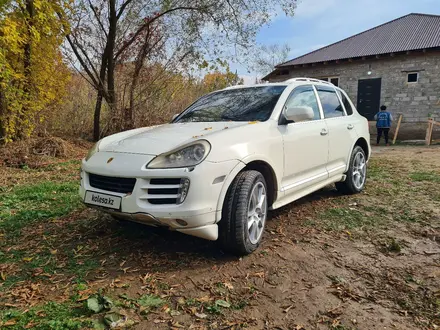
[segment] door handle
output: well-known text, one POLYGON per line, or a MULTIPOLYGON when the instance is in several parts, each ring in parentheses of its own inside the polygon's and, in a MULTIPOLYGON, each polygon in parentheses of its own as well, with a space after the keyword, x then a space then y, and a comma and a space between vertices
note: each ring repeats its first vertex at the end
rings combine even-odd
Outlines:
POLYGON ((328 134, 328 131, 326 129, 322 129, 320 134, 322 135, 320 136, 324 136, 328 134))
POLYGON ((351 130, 355 127, 351 124, 349 124, 347 127, 348 130, 351 130))

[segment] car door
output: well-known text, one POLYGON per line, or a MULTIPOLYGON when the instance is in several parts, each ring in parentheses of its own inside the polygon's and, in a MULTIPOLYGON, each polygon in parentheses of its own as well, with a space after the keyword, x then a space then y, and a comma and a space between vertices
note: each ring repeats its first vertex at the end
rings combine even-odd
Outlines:
POLYGON ((284 192, 286 197, 305 189, 328 178, 326 167, 328 155, 328 132, 326 124, 322 117, 322 112, 319 106, 316 92, 312 85, 304 85, 297 87, 292 91, 287 100, 284 109, 288 107, 294 107, 307 106, 312 108, 315 115, 313 120, 298 122, 289 122, 282 116, 280 120, 279 129, 283 137, 284 159, 284 173, 281 186, 281 190, 284 192))
POLYGON ((330 86, 316 86, 317 91, 322 108, 326 125, 329 133, 329 143, 327 169, 330 177, 343 174, 346 170, 347 165, 349 161, 350 152, 356 137, 356 133, 354 129, 353 116, 347 116, 347 114, 341 98, 342 96, 341 92, 330 86))

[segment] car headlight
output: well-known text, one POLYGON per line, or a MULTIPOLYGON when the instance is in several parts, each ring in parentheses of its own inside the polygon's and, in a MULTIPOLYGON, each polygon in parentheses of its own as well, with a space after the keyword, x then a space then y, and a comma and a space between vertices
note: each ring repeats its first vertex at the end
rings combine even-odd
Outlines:
POLYGON ((89 151, 85 159, 87 161, 96 153, 99 151, 99 147, 100 141, 98 141, 89 151))
POLYGON ((168 153, 162 154, 153 159, 147 166, 147 168, 157 169, 160 168, 175 168, 188 167, 195 166, 201 163, 208 155, 211 149, 211 146, 208 141, 204 140, 199 140, 189 145, 182 147, 177 150, 172 151, 168 153))

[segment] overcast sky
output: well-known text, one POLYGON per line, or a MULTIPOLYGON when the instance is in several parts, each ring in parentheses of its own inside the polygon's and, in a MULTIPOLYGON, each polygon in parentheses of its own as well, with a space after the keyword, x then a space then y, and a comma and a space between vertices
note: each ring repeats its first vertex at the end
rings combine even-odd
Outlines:
MULTIPOLYGON (((272 44, 276 43, 287 44, 291 47, 290 57, 294 58, 343 39, 410 13, 419 13, 440 15, 440 0, 300 0, 295 16, 291 19, 281 15, 268 27, 262 28, 256 40, 262 44, 272 44)), ((232 63, 231 68, 244 78, 247 83, 255 82, 255 73, 248 73, 244 66, 232 63)))

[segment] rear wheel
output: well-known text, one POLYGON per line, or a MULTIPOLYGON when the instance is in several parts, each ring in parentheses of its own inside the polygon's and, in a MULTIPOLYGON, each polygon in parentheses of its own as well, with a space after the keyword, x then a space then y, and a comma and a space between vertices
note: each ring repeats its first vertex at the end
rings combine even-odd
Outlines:
POLYGON ((346 173, 346 180, 343 182, 338 182, 335 184, 338 191, 345 194, 353 194, 360 193, 364 189, 366 181, 367 173, 367 165, 366 156, 364 150, 360 146, 356 146, 353 150, 350 160, 349 170, 346 173))
POLYGON ((219 224, 220 235, 219 242, 224 250, 237 255, 246 255, 251 253, 257 249, 261 241, 266 223, 268 206, 267 201, 267 189, 266 182, 263 176, 260 172, 251 170, 240 173, 235 179, 230 188, 226 197, 221 220, 219 224))

